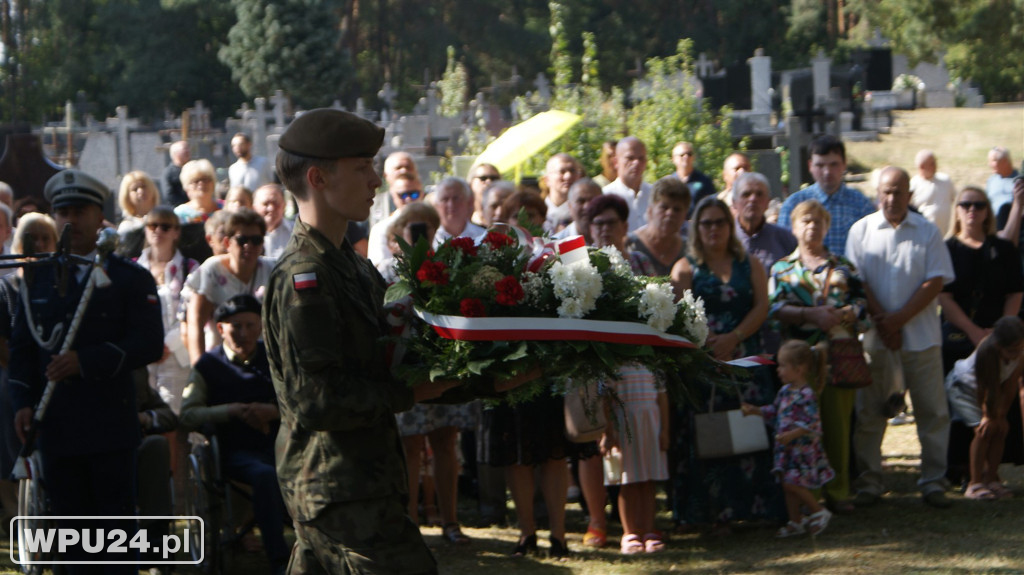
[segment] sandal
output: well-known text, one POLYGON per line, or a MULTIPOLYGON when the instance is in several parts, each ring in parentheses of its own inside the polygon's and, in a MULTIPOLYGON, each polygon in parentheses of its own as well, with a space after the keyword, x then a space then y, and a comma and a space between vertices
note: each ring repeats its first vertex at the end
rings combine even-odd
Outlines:
POLYGON ((598 527, 589 526, 583 538, 583 544, 586 546, 596 548, 603 548, 607 543, 607 535, 606 530, 598 527))
POLYGON ((629 555, 641 553, 645 552, 645 545, 639 536, 635 534, 627 534, 622 537, 620 547, 620 552, 625 555, 629 555))
POLYGON ((537 538, 535 534, 528 536, 521 536, 518 541, 517 544, 512 553, 512 557, 524 557, 529 554, 538 554, 537 538))
POLYGON ((649 533, 644 535, 644 545, 646 553, 654 553, 662 551, 665 549, 665 544, 662 539, 662 535, 659 533, 649 533))
POLYGON ((1014 495, 1012 490, 1005 486, 1001 482, 995 481, 986 485, 989 491, 993 493, 998 499, 1012 498, 1014 495))
POLYGON ((560 540, 553 536, 549 536, 550 549, 549 550, 549 558, 556 559, 563 559, 569 556, 569 551, 564 539, 560 540))
POLYGON ((809 530, 812 535, 818 535, 826 529, 833 514, 826 508, 822 508, 821 510, 809 516, 808 521, 809 530))
POLYGON ((442 534, 443 538, 452 544, 461 545, 465 545, 470 543, 470 538, 464 534, 457 523, 449 523, 443 527, 442 534))
POLYGON ((793 536, 805 534, 807 531, 803 523, 797 523, 790 520, 786 525, 782 526, 776 533, 776 538, 785 538, 793 536))
POLYGON ((969 484, 963 496, 968 499, 988 501, 997 499, 997 495, 986 485, 979 483, 969 484))

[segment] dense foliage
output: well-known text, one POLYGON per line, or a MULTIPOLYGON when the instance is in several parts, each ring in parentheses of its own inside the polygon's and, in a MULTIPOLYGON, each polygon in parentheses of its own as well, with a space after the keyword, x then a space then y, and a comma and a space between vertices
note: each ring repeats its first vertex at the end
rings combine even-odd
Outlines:
POLYGON ((285 89, 303 106, 328 105, 336 98, 351 107, 359 96, 372 106, 385 81, 398 91, 397 109, 408 110, 421 96, 425 82, 441 78, 448 61, 447 47, 451 46, 467 77, 466 95, 484 92, 490 101, 508 105, 516 95, 535 89, 534 80, 540 71, 562 86, 577 82, 609 93, 642 75, 645 59, 672 57, 680 38, 691 38, 693 54, 705 53, 721 66, 744 62, 757 47, 763 47, 777 68, 805 65, 819 47, 841 60, 849 48, 866 43, 877 29, 913 61, 932 60, 943 52, 954 77, 977 82, 990 100, 1020 98, 1024 81, 1024 0, 579 0, 553 3, 546 0, 444 0, 439 2, 342 0, 0 0, 0 112, 7 121, 41 122, 60 118, 66 99, 101 118, 126 104, 133 114, 152 120, 179 111, 200 98, 218 115, 231 114, 243 99, 285 89), (566 62, 579 62, 584 57, 601 65, 596 75, 565 81, 566 62))

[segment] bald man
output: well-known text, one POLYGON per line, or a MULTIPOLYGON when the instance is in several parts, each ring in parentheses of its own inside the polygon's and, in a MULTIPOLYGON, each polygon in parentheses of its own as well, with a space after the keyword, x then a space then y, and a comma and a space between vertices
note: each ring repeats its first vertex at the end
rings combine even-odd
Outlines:
POLYGON ((881 449, 888 418, 895 414, 886 410, 894 395, 901 394, 900 379, 911 396, 921 449, 921 474, 918 484, 925 504, 938 508, 948 508, 952 503, 945 496, 946 461, 950 420, 944 384, 941 349, 942 337, 936 299, 944 285, 956 279, 950 255, 939 229, 919 214, 910 211, 910 177, 903 169, 890 166, 882 170, 878 186, 878 210, 854 223, 849 231, 845 255, 860 272, 864 282, 872 328, 863 339, 874 384, 857 390, 854 440, 857 468, 862 472, 856 483, 855 506, 869 506, 878 502, 884 492, 881 449))
POLYGON ((630 209, 629 214, 628 231, 632 232, 646 224, 646 213, 652 191, 652 184, 642 181, 648 160, 646 145, 636 137, 629 136, 619 140, 616 146, 616 165, 618 178, 602 190, 604 194, 615 194, 625 199, 630 209))
POLYGON ((915 165, 918 173, 910 179, 911 205, 927 219, 937 226, 943 234, 949 229, 951 216, 956 193, 953 183, 948 175, 937 171, 937 161, 933 151, 926 149, 922 149, 915 155, 915 165))

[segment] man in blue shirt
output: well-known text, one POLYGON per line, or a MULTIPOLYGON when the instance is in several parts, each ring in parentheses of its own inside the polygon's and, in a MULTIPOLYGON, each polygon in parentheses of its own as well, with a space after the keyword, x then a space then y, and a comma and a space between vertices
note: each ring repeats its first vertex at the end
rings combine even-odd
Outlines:
POLYGON ((986 183, 986 192, 992 205, 992 213, 998 214, 1003 206, 1011 203, 1013 199, 1013 181, 1020 173, 1013 168, 1009 150, 1004 147, 998 146, 991 149, 988 155, 989 166, 993 171, 986 183))
POLYGON ((801 202, 813 199, 819 201, 831 215, 832 221, 824 242, 826 249, 835 254, 844 255, 848 231, 853 223, 865 216, 876 211, 876 206, 860 192, 845 185, 843 178, 847 168, 844 144, 837 137, 826 135, 813 140, 810 146, 811 159, 808 167, 816 183, 792 194, 785 200, 779 214, 777 224, 784 229, 791 229, 790 215, 793 209, 801 202))

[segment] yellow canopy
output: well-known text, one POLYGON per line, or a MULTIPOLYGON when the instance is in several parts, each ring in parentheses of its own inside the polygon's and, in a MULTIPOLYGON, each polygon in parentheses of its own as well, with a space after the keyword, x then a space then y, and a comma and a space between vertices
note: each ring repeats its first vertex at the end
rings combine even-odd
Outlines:
POLYGON ((544 149, 552 142, 581 120, 581 116, 567 112, 556 110, 550 110, 536 115, 509 128, 490 144, 477 158, 473 165, 484 163, 493 164, 501 173, 506 173, 516 168, 544 149))

